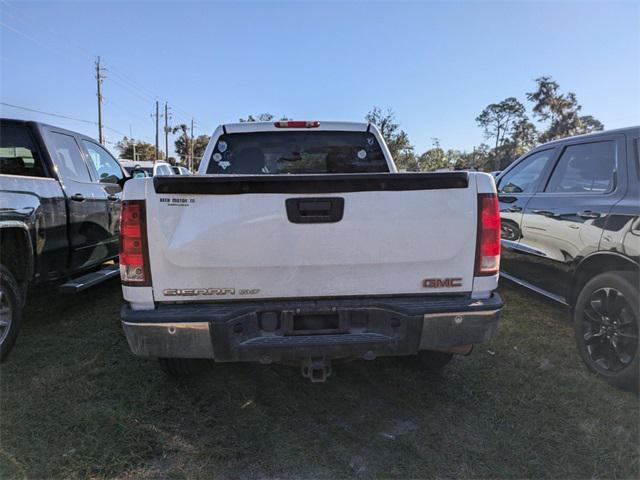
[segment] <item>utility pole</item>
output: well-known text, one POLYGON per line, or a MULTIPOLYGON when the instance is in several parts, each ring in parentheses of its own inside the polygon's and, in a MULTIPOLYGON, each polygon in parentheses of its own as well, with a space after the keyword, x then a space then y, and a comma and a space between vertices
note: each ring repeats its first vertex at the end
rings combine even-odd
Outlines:
POLYGON ((168 145, 169 145, 168 141, 169 131, 169 126, 168 122, 169 118, 169 112, 168 114, 169 109, 168 104, 169 103, 165 102, 165 128, 164 126, 165 134, 165 148, 166 156, 165 160, 168 161, 169 157, 169 149, 168 145))
POLYGON ((104 144, 103 130, 102 119, 102 103, 103 99, 101 91, 101 86, 103 79, 102 73, 103 69, 100 65, 100 56, 98 56, 95 63, 97 87, 98 109, 98 133, 99 143, 104 144))
POLYGON ((159 103, 157 100, 155 103, 156 108, 155 109, 155 115, 151 114, 152 117, 155 117, 155 161, 159 160, 159 103))
POLYGON ((130 136, 130 140, 132 144, 133 152, 133 160, 134 162, 137 160, 136 157, 136 143, 134 139, 133 140, 132 129, 131 124, 129 124, 130 136))
POLYGON ((191 122, 191 127, 190 132, 191 140, 190 144, 189 161, 189 165, 188 167, 191 172, 192 170, 194 155, 194 121, 192 117, 191 122))
POLYGON ((494 160, 494 170, 496 171, 500 170, 500 159, 498 156, 499 152, 498 150, 500 135, 500 128, 498 125, 496 136, 496 143, 494 151, 496 155, 495 159, 494 160))
POLYGON ((160 145, 158 137, 158 132, 160 125, 160 104, 161 103, 156 100, 156 161, 160 159, 160 145))

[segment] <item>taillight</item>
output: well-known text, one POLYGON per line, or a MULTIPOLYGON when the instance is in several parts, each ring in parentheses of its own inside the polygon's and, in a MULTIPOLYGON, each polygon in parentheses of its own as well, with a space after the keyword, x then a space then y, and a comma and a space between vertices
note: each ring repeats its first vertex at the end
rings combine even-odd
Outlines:
POLYGON ((496 194, 478 194, 478 220, 475 276, 487 276, 496 274, 499 270, 500 260, 500 215, 498 198, 496 194))
POLYGON ((273 124, 277 128, 316 128, 320 126, 320 121, 278 121, 273 124))
POLYGON ((120 220, 120 253, 119 257, 121 280, 124 285, 135 286, 150 286, 150 276, 148 266, 148 253, 146 241, 145 203, 141 200, 135 200, 133 201, 123 201, 122 204, 120 220))

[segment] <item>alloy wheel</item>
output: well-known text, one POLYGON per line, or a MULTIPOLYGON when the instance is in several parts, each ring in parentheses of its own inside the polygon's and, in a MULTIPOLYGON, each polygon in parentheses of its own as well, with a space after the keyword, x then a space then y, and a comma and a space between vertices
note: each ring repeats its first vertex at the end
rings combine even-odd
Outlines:
POLYGON ((617 372, 627 367, 633 360, 637 354, 638 348, 638 323, 628 299, 617 289, 610 287, 604 287, 593 291, 587 304, 584 309, 584 320, 583 337, 588 354, 597 368, 609 372, 617 372))

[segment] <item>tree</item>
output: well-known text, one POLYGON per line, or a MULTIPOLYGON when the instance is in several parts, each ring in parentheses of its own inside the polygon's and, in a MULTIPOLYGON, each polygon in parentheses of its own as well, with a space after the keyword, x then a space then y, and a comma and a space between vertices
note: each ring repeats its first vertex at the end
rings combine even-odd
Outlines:
POLYGON ((194 144, 194 155, 192 168, 196 172, 202 160, 205 151, 210 140, 209 136, 205 134, 195 137, 194 144))
MULTIPOLYGON (((119 152, 121 158, 131 159, 134 160, 141 161, 156 160, 156 150, 154 145, 144 142, 131 139, 125 136, 123 139, 116 144, 116 148, 119 152), (135 159, 133 154, 134 148, 133 148, 135 144, 135 159)), ((160 150, 159 155, 160 160, 164 158, 164 153, 160 150)))
POLYGON ((399 128, 399 124, 396 121, 395 113, 389 108, 384 112, 378 107, 374 106, 373 109, 366 114, 365 119, 368 122, 375 125, 380 131, 398 168, 410 171, 415 171, 419 170, 419 163, 415 157, 414 149, 409 140, 407 133, 399 128))
POLYGON ((537 89, 526 94, 528 100, 534 103, 533 110, 535 116, 541 121, 547 123, 548 127, 539 137, 539 141, 544 142, 568 136, 602 130, 605 126, 591 115, 580 116, 582 107, 578 102, 575 93, 571 92, 561 95, 559 84, 549 76, 543 76, 536 79, 537 89))
POLYGON ((580 117, 581 127, 583 131, 582 133, 589 133, 597 131, 602 131, 604 128, 604 124, 590 115, 585 115, 580 117))
POLYGON ((174 145, 175 152, 179 156, 181 164, 187 164, 191 153, 191 148, 193 143, 193 162, 191 166, 195 172, 198 168, 205 150, 209 142, 210 138, 208 135, 201 135, 192 139, 187 132, 186 125, 180 125, 173 131, 182 131, 182 134, 175 140, 174 145))
MULTIPOLYGON (((240 118, 239 121, 243 123, 248 122, 256 122, 258 121, 263 122, 267 122, 271 121, 276 117, 270 113, 263 113, 255 116, 252 115, 248 115, 247 118, 240 118)), ((283 121, 292 120, 286 116, 281 116, 279 120, 283 121)))
POLYGON ((510 137, 505 140, 503 144, 489 152, 490 162, 486 167, 496 170, 503 170, 519 157, 535 146, 537 142, 538 134, 536 127, 525 116, 515 124, 510 137))
POLYGON ((410 151, 406 150, 408 151, 403 151, 394 157, 393 156, 394 162, 399 171, 417 172, 421 170, 418 158, 412 150, 410 151))
POLYGON ((438 138, 432 138, 433 147, 422 154, 418 158, 418 163, 421 171, 432 171, 452 167, 446 152, 442 149, 438 138))
POLYGON ((176 153, 179 155, 181 163, 184 163, 188 158, 190 154, 191 140, 189 136, 188 126, 185 124, 181 124, 177 126, 172 128, 172 133, 174 134, 178 132, 182 133, 174 143, 176 153))
POLYGON ((460 168, 468 168, 481 171, 491 171, 493 167, 491 152, 492 152, 492 148, 487 143, 481 143, 481 144, 473 148, 472 152, 466 153, 468 152, 463 153, 461 161, 465 163, 460 168))
MULTIPOLYGON (((509 97, 498 103, 494 103, 487 106, 476 119, 476 123, 484 129, 485 137, 488 139, 495 138, 495 150, 502 146, 512 135, 516 125, 526 120, 526 110, 523 104, 514 97, 509 97)), ((496 164, 496 170, 499 165, 496 164)))
POLYGON ((524 116, 514 124, 512 133, 511 140, 519 149, 528 150, 534 147, 537 143, 538 133, 536 126, 525 116, 524 116))

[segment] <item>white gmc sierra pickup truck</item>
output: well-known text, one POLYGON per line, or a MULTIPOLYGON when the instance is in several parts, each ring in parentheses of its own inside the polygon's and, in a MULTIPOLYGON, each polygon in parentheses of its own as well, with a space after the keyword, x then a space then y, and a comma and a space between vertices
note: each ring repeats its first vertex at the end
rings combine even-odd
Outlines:
POLYGON ((280 121, 221 125, 213 134, 197 175, 132 179, 125 184, 122 208, 120 265, 125 305, 122 310, 122 322, 131 350, 138 355, 158 358, 165 371, 177 375, 190 373, 197 358, 219 361, 294 362, 301 365, 304 377, 321 382, 331 373, 331 360, 343 358, 373 359, 379 356, 417 355, 433 365, 445 365, 453 353, 469 353, 472 345, 489 340, 496 332, 502 301, 497 292, 500 246, 500 221, 494 180, 489 174, 470 172, 426 173, 399 173, 377 127, 364 123, 280 121))

